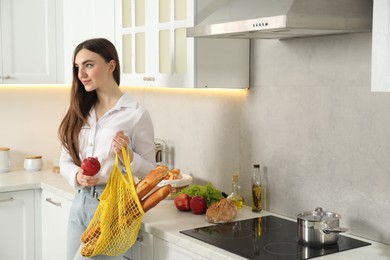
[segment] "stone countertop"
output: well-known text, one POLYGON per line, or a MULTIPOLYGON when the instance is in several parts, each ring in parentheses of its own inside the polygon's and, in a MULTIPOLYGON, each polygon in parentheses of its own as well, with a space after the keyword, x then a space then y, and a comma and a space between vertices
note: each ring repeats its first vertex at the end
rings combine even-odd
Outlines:
MULTIPOLYGON (((211 225, 210 223, 206 222, 204 215, 195 215, 190 212, 181 212, 176 209, 172 200, 164 200, 144 215, 141 229, 150 234, 208 259, 245 259, 236 255, 180 233, 179 231, 211 225)), ((0 192, 9 192, 30 189, 36 189, 40 188, 48 190, 67 199, 72 200, 74 196, 75 191, 59 174, 53 173, 49 170, 45 170, 37 172, 30 172, 22 170, 18 170, 5 173, 0 173, 0 192)), ((390 260, 390 246, 372 241, 359 237, 353 236, 347 233, 343 235, 348 236, 371 243, 372 245, 346 251, 321 257, 317 259, 332 260, 364 260, 368 259, 373 260, 390 260)), ((279 216, 268 212, 254 213, 245 205, 244 208, 239 210, 236 219, 239 220, 271 215, 279 216)), ((286 219, 294 220, 289 218, 286 219)))
POLYGON ((31 189, 36 189, 40 188, 48 190, 70 200, 73 200, 75 191, 65 180, 64 178, 57 173, 53 173, 51 170, 45 169, 41 171, 33 171, 17 170, 6 173, 0 173, 0 192, 8 192, 31 189))

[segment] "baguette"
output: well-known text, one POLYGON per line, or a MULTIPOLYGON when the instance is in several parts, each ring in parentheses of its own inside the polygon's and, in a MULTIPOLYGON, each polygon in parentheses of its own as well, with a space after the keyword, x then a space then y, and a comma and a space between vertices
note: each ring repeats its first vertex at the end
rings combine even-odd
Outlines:
POLYGON ((143 200, 141 201, 141 205, 144 211, 145 212, 146 212, 157 205, 160 201, 164 200, 169 194, 171 189, 171 185, 169 184, 159 188, 143 200))
POLYGON ((90 257, 92 255, 95 248, 96 247, 97 237, 93 237, 87 244, 84 244, 81 251, 81 255, 84 257, 90 257))
POLYGON ((84 232, 81 238, 81 242, 84 243, 86 243, 95 237, 99 237, 101 232, 100 225, 100 221, 97 221, 93 223, 91 227, 84 232))
POLYGON ((149 173, 146 177, 137 184, 136 189, 137 195, 140 200, 146 195, 162 180, 167 176, 169 172, 169 168, 167 166, 161 165, 149 172, 149 173))

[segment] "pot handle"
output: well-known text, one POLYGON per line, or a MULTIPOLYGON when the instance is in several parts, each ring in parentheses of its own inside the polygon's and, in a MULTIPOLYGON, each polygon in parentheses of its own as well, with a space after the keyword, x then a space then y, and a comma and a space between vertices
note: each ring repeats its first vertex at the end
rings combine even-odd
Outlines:
POLYGON ((323 231, 325 234, 334 233, 340 233, 348 231, 348 228, 339 227, 337 228, 324 228, 323 231))

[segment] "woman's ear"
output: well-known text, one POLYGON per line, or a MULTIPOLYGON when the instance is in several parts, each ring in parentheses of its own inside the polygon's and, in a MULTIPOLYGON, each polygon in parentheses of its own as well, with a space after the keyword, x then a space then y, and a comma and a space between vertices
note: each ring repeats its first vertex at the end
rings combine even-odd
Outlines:
POLYGON ((114 71, 116 67, 116 63, 115 60, 111 60, 109 63, 109 67, 111 73, 112 72, 114 71))

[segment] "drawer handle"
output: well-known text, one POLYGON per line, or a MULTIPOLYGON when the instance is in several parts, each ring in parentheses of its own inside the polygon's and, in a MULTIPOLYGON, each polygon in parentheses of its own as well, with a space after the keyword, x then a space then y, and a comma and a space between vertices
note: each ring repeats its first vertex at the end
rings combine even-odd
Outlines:
POLYGON ((15 200, 13 199, 15 198, 12 197, 8 198, 0 199, 0 202, 5 202, 15 200))
POLYGON ((46 201, 50 203, 56 205, 54 206, 59 206, 60 207, 61 206, 61 202, 56 202, 54 201, 50 198, 46 198, 46 201))

